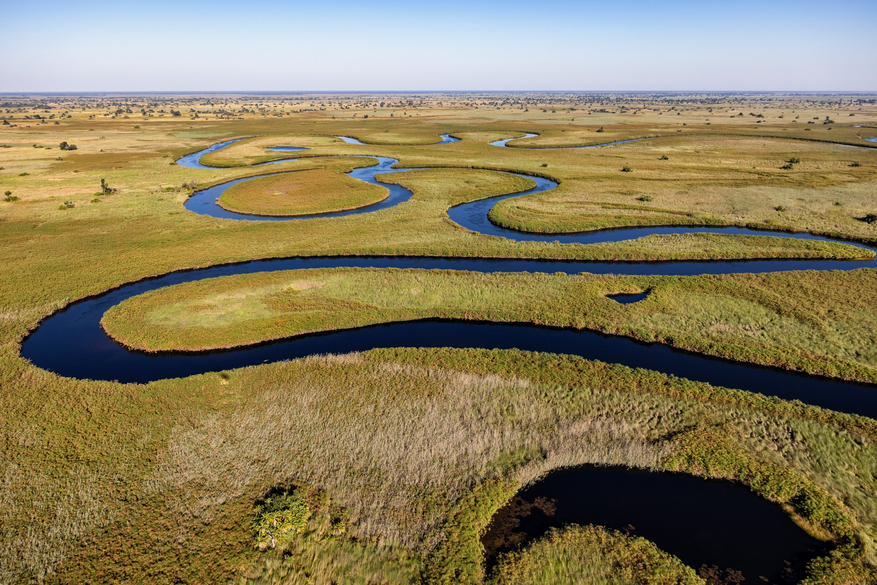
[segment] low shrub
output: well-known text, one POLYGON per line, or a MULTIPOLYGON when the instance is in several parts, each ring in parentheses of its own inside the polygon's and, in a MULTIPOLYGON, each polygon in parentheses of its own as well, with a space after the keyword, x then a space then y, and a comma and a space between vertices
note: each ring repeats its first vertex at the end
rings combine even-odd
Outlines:
POLYGON ((312 513, 307 501, 305 491, 299 487, 294 489, 270 495, 256 505, 256 518, 253 525, 255 533, 255 546, 261 551, 277 548, 286 548, 296 534, 304 532, 307 527, 307 523, 312 513))

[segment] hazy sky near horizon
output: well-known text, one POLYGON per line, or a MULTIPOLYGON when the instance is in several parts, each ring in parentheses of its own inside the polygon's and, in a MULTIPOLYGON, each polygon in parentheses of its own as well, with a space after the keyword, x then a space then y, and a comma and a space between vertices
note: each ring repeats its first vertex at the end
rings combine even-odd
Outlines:
POLYGON ((325 3, 269 0, 172 2, 165 0, 143 3, 45 0, 37 4, 11 3, 2 11, 0 54, 0 92, 169 91, 607 90, 702 90, 877 91, 877 0, 852 0, 783 2, 730 0, 722 2, 632 0, 611 2, 548 0, 537 2, 482 0, 423 1, 413 5, 345 0, 325 3))

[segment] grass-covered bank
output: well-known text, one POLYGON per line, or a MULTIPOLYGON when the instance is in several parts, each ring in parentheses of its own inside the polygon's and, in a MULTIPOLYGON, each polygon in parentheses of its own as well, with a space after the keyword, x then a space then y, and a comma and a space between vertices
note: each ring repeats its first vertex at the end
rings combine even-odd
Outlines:
POLYGON ((595 585, 621 585, 629 583, 640 583, 644 585, 662 585, 671 583, 681 585, 701 585, 706 582, 697 577, 693 569, 684 565, 676 558, 661 551, 647 540, 626 535, 622 533, 589 526, 585 527, 572 527, 552 532, 520 553, 511 555, 502 561, 489 581, 490 585, 565 585, 571 583, 587 583, 595 585))
POLYGON ((230 187, 222 194, 217 202, 219 206, 231 211, 255 215, 284 216, 309 215, 355 209, 381 201, 387 197, 388 191, 384 188, 353 179, 344 174, 354 167, 346 160, 344 165, 336 165, 332 168, 277 174, 236 184, 230 187))
POLYGON ((490 274, 457 271, 377 269, 320 269, 271 272, 207 279, 141 294, 108 310, 101 323, 112 337, 127 346, 148 351, 196 351, 240 346, 307 333, 426 318, 467 319, 593 329, 662 343, 715 356, 874 383, 877 379, 877 321, 872 310, 877 288, 874 271, 778 273, 769 274, 679 277, 632 277, 506 273, 490 274), (650 291, 646 301, 622 306, 606 295, 650 291), (817 294, 830 303, 831 310, 818 308, 811 303, 817 294))
MULTIPOLYGON (((353 552, 369 559, 363 566, 385 565, 384 573, 399 572, 412 557, 425 560, 425 575, 479 573, 479 528, 518 486, 555 467, 591 463, 618 464, 657 469, 672 454, 687 455, 672 438, 707 421, 739 436, 734 453, 747 463, 788 469, 795 481, 830 494, 827 506, 855 518, 854 531, 863 544, 843 556, 860 572, 877 518, 872 498, 874 433, 839 415, 851 423, 843 430, 819 409, 763 408, 788 404, 755 396, 748 405, 711 399, 729 392, 652 373, 577 359, 515 351, 379 350, 347 357, 314 358, 148 385, 150 396, 161 397, 163 425, 152 424, 154 439, 165 445, 125 486, 126 498, 110 508, 105 526, 92 534, 81 547, 68 548, 66 582, 87 581, 96 570, 117 580, 140 579, 165 583, 184 565, 189 579, 212 581, 274 558, 252 548, 253 505, 273 486, 302 482, 324 491, 343 512, 346 529, 341 548, 302 537, 297 549, 320 546, 325 555, 302 554, 295 559, 323 575, 332 575, 353 552), (510 486, 493 494, 483 513, 462 513, 472 487, 496 480, 510 486), (115 537, 124 528, 128 539, 115 537)), ((126 399, 94 396, 88 400, 93 411, 104 403, 123 413, 129 410, 126 399)), ((100 433, 120 433, 118 444, 137 431, 104 423, 100 433)), ((728 456, 706 452, 699 460, 724 465, 728 456)), ((251 567, 245 574, 256 576, 261 571, 251 567)), ((93 435, 85 443, 100 443, 93 435)))

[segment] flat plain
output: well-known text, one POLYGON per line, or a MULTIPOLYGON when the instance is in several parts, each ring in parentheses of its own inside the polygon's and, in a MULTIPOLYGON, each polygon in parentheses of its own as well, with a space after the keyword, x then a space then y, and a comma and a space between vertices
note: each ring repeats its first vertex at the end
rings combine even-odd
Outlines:
POLYGON ((556 468, 586 465, 615 465, 734 481, 783 509, 827 549, 796 578, 805 583, 865 583, 877 581, 877 423, 870 418, 640 369, 560 354, 484 348, 388 348, 308 357, 138 384, 60 376, 22 358, 22 344, 41 322, 69 305, 135 281, 189 269, 288 257, 396 257, 677 263, 741 261, 729 274, 626 274, 622 263, 615 274, 375 268, 326 268, 231 275, 156 289, 106 309, 100 323, 109 336, 129 348, 160 355, 244 347, 293 336, 424 319, 512 323, 596 331, 728 360, 871 385, 877 393, 877 272, 872 266, 849 270, 795 270, 795 261, 870 261, 877 241, 877 141, 877 100, 874 96, 778 94, 488 94, 346 95, 5 96, 0 103, 0 242, 4 252, 0 283, 0 582, 251 583, 564 583, 574 573, 594 583, 727 583, 708 567, 690 567, 641 537, 590 526, 559 529, 488 566, 480 539, 494 514, 522 488, 556 468), (450 206, 531 189, 530 176, 554 180, 558 188, 500 202, 489 211, 490 222, 526 234, 561 234, 630 227, 738 227, 828 237, 832 241, 733 233, 658 234, 585 245, 518 241, 468 231, 447 217, 450 206), (377 175, 377 181, 410 189, 411 199, 380 211, 331 218, 261 221, 259 215, 296 216, 353 209, 384 200, 388 191, 345 175, 375 162, 370 156, 391 157, 411 172, 377 175), (227 181, 271 173, 226 190, 218 205, 253 217, 236 221, 199 215, 183 207, 192 194, 227 181), (243 139, 200 158, 206 169, 181 167, 179 157, 231 139, 243 139), (746 261, 787 260, 788 270, 751 274, 746 261), (648 292, 646 300, 623 306, 609 296, 648 292), (489 142, 536 133, 498 148, 489 142), (279 146, 307 148, 293 153, 267 149, 279 146), (436 145, 443 133, 460 141, 436 145))

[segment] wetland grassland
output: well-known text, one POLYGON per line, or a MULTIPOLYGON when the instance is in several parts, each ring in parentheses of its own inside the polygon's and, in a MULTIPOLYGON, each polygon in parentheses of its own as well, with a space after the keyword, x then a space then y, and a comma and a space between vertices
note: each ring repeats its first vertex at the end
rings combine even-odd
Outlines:
MULTIPOLYGON (((735 481, 784 509, 804 530, 826 542, 830 551, 810 564, 801 582, 851 584, 877 582, 877 423, 872 419, 644 370, 563 355, 515 350, 398 348, 319 356, 138 384, 61 377, 21 358, 21 341, 47 317, 73 302, 144 278, 192 268, 291 256, 404 256, 647 261, 872 257, 869 250, 833 242, 725 234, 655 235, 628 241, 587 245, 513 241, 468 231, 447 218, 449 206, 529 189, 533 181, 499 170, 553 178, 560 186, 549 192, 504 201, 491 211, 490 220, 515 230, 549 233, 631 226, 729 225, 809 232, 861 243, 877 244, 877 149, 877 101, 871 96, 742 95, 734 96, 540 94, 399 96, 39 96, 7 99, 0 134, 0 238, 4 255, 0 292, 0 583, 492 583, 563 582, 571 570, 597 583, 719 583, 645 540, 596 527, 560 528, 486 569, 480 539, 492 516, 522 487, 556 468, 588 464, 620 465, 735 481), (355 181, 343 173, 374 162, 364 156, 388 156, 414 171, 377 177, 412 190, 411 200, 374 213, 286 222, 219 220, 183 208, 192 193, 236 178, 279 172, 229 190, 219 204, 249 214, 292 215, 360 207, 386 197, 385 189, 355 181), (177 158, 234 137, 247 139, 203 157, 210 170, 177 166, 177 158), (645 137, 649 140, 589 149, 542 148, 576 146, 645 137), (527 132, 539 135, 498 148, 487 143, 527 132), (305 152, 271 152, 273 146, 299 146, 305 152), (356 136, 364 145, 348 145, 334 136, 356 136), (434 145, 447 132, 461 142, 434 145), (296 157, 265 169, 250 165, 296 157), (276 547, 263 546, 267 529, 276 547)), ((877 384, 877 272, 873 269, 681 276, 578 275, 340 268, 269 272, 209 279, 157 290, 108 308, 101 325, 119 342, 147 351, 221 349, 306 333, 425 318, 531 323, 598 330, 741 361, 877 384), (605 295, 649 291, 646 300, 622 306, 605 295)))
POLYGON ((350 210, 382 201, 387 197, 387 190, 349 177, 345 173, 351 171, 354 164, 348 163, 341 165, 336 165, 323 169, 306 170, 277 174, 236 184, 225 191, 216 203, 223 208, 235 212, 256 215, 291 216, 316 214, 350 210))

